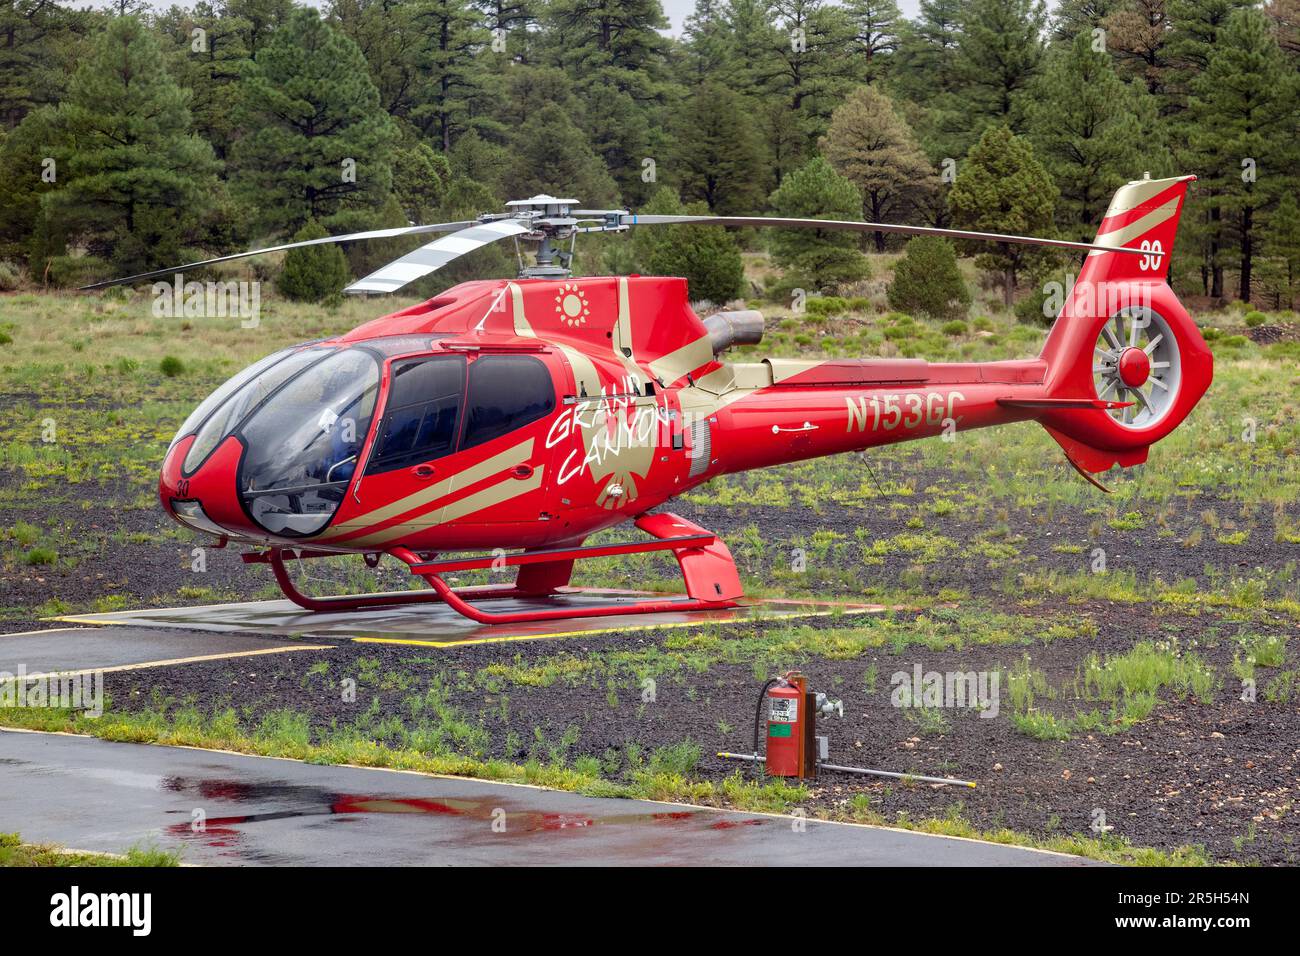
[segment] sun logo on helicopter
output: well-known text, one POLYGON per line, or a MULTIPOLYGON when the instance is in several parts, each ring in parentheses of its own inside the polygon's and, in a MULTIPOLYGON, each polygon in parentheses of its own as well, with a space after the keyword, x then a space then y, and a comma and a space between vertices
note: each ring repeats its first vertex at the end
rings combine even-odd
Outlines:
POLYGON ((555 298, 556 306, 555 310, 565 324, 571 327, 577 327, 583 325, 590 314, 590 310, 585 293, 577 284, 565 283, 561 288, 560 292, 555 298))

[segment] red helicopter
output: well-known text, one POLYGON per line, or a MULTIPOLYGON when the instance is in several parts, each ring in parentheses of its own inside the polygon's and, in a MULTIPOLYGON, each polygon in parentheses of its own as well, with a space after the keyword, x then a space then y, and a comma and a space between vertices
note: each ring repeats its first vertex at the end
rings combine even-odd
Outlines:
POLYGON ((1182 422, 1212 381, 1212 354, 1165 278, 1190 177, 1133 181, 1117 190, 1093 244, 891 224, 749 217, 637 216, 622 210, 581 210, 574 201, 540 195, 474 221, 371 231, 262 249, 98 284, 121 284, 293 246, 449 231, 348 288, 354 292, 391 292, 475 248, 507 237, 538 242, 536 260, 514 280, 468 282, 332 339, 285 348, 241 372, 205 400, 182 425, 161 466, 160 497, 169 515, 190 529, 258 547, 243 560, 270 564, 286 597, 315 612, 436 601, 487 625, 586 616, 732 607, 744 593, 731 553, 715 534, 657 507, 722 474, 1027 419, 1042 423, 1082 475, 1145 462, 1149 447, 1182 422), (727 348, 761 340, 763 317, 748 311, 695 315, 681 277, 571 277, 572 242, 579 233, 683 223, 877 231, 1053 246, 1087 253, 1080 273, 1037 359, 980 363, 930 363, 920 359, 724 360, 727 348), (680 565, 687 595, 583 608, 546 598, 563 594, 578 559, 671 550, 680 565), (308 597, 295 586, 284 562, 358 553, 372 566, 389 554, 429 584, 429 589, 329 598, 308 597), (517 565, 515 584, 454 589, 444 579, 449 573, 517 565), (631 519, 649 540, 584 546, 590 535, 631 519), (535 599, 525 611, 493 612, 478 605, 501 596, 535 599))

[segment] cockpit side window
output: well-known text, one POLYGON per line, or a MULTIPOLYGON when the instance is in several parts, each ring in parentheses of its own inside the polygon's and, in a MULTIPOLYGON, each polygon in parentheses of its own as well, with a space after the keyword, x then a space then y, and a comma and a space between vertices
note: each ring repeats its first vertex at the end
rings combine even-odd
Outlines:
POLYGON ((464 449, 482 444, 548 415, 555 409, 555 388, 550 372, 543 361, 529 356, 494 355, 478 357, 470 367, 465 431, 460 447, 464 449))
POLYGON ((394 362, 388 400, 366 473, 375 474, 410 466, 445 456, 455 448, 465 386, 465 359, 460 356, 440 356, 429 358, 394 362))

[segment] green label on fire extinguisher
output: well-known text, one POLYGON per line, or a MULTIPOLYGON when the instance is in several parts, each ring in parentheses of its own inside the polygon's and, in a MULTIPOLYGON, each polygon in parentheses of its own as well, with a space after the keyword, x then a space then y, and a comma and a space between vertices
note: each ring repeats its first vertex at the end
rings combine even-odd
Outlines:
POLYGON ((783 738, 792 736, 792 732, 793 724, 787 723, 770 723, 768 730, 768 736, 771 738, 783 738))

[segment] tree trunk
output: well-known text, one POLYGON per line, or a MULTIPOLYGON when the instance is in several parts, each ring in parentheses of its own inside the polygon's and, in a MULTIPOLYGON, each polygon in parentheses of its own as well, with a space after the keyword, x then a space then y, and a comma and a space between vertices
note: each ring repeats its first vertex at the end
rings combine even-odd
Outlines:
POLYGON ((1013 304, 1015 283, 1015 274, 1013 269, 1007 268, 1004 272, 1004 304, 1007 308, 1011 308, 1013 304))
POLYGON ((1223 268, 1219 261, 1219 234, 1220 212, 1217 206, 1211 209, 1210 219, 1211 223, 1210 246, 1211 288, 1210 295, 1219 300, 1223 297, 1223 268))
POLYGON ((1242 302, 1249 303, 1251 299, 1251 292, 1253 248, 1253 211, 1247 203, 1242 213, 1242 218, 1240 252, 1240 282, 1239 297, 1242 302))

